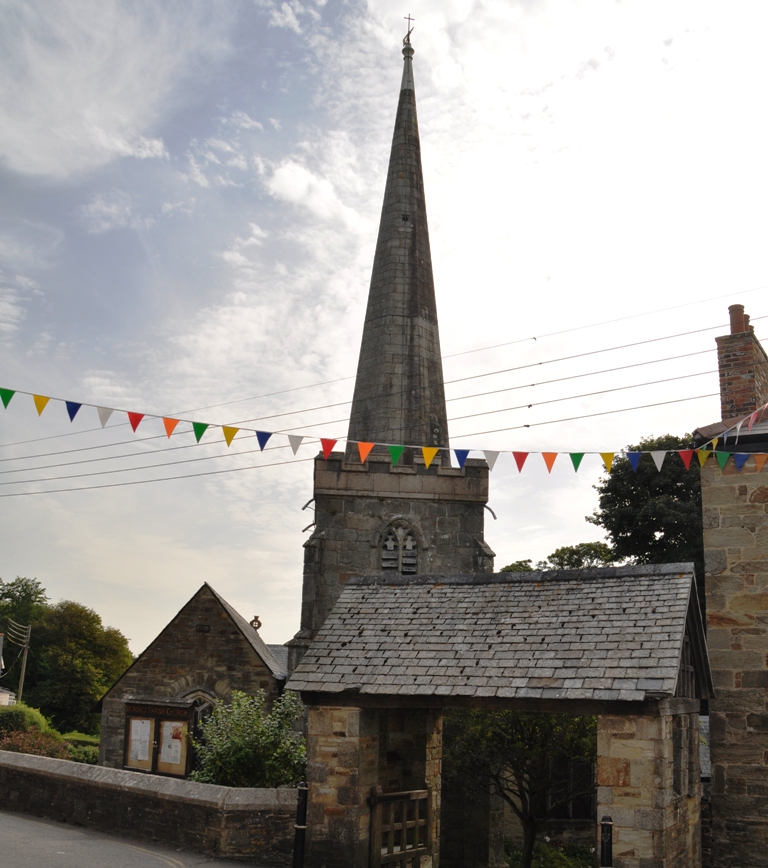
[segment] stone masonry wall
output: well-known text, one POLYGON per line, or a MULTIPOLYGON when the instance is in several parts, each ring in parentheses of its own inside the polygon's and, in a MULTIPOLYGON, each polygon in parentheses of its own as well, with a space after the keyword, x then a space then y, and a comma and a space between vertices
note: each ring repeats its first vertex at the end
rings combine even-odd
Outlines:
POLYGON ((61 760, 0 751, 0 808, 151 841, 158 841, 214 855, 256 862, 265 868, 291 865, 297 797, 296 789, 235 789, 88 765, 61 760))
POLYGON ((664 715, 615 716, 598 715, 597 808, 598 825, 605 814, 613 820, 613 865, 617 868, 698 868, 701 864, 700 829, 700 780, 698 758, 698 714, 664 715))
POLYGON ((492 572, 494 554, 484 541, 484 508, 488 498, 488 468, 483 460, 468 460, 463 470, 440 466, 437 460, 427 470, 422 463, 393 467, 389 458, 382 460, 372 457, 363 465, 355 461, 346 462, 341 454, 334 452, 328 462, 320 457, 315 463, 315 530, 305 546, 301 631, 291 643, 290 671, 295 668, 310 640, 321 626, 338 598, 345 583, 351 576, 381 573, 381 549, 384 531, 392 520, 403 519, 413 528, 418 542, 418 573, 453 573, 492 572))
POLYGON ((768 476, 759 472, 750 458, 739 474, 731 458, 722 471, 711 458, 701 470, 707 594, 707 636, 716 697, 710 701, 712 848, 712 864, 717 868, 736 866, 768 868, 768 476))
POLYGON ((234 689, 251 694, 263 688, 271 702, 278 694, 278 683, 208 588, 204 586, 111 689, 103 701, 100 752, 100 764, 114 768, 123 767, 125 727, 125 702, 132 700, 163 702, 183 700, 198 691, 213 699, 229 700, 234 689), (209 625, 210 629, 206 634, 197 631, 197 624, 209 625))
POLYGON ((768 401, 768 357, 752 331, 745 331, 716 338, 718 357, 722 420, 731 419, 750 414, 768 401))

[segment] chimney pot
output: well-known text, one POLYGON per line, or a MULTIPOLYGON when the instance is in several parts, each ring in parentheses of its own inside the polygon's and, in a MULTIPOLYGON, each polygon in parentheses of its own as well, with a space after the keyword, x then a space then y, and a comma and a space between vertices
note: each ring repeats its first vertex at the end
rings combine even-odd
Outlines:
POLYGON ((730 333, 733 334, 741 333, 747 331, 744 310, 744 306, 740 304, 736 304, 729 306, 730 326, 730 333))

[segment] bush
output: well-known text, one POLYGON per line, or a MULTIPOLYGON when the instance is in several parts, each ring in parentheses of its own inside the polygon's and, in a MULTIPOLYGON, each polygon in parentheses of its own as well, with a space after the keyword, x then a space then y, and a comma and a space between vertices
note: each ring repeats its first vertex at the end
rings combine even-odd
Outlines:
POLYGON ((18 704, 11 706, 0 706, 0 736, 18 731, 25 732, 35 729, 44 732, 49 732, 51 728, 47 720, 39 710, 22 704, 18 704))
MULTIPOLYGON (((540 843, 535 846, 532 863, 532 868, 591 868, 595 863, 595 849, 573 844, 569 845, 540 843)), ((510 868, 520 868, 522 852, 516 845, 507 842, 505 853, 508 859, 510 868)))
POLYGON ((66 741, 74 745, 84 746, 86 745, 99 747, 100 739, 99 735, 94 735, 73 731, 71 732, 65 733, 61 737, 66 741))
POLYGON ((44 732, 37 729, 32 729, 25 731, 17 731, 6 734, 0 738, 0 750, 64 759, 69 759, 70 756, 66 745, 62 743, 60 736, 52 732, 44 732))
POLYGON ((94 765, 98 765, 99 753, 99 747, 89 744, 81 745, 69 743, 66 746, 67 754, 67 758, 74 762, 77 762, 94 765))
POLYGON ((306 777, 306 747, 304 738, 292 728, 303 714, 303 706, 295 693, 285 693, 275 701, 271 713, 265 711, 265 694, 263 690, 252 696, 234 690, 231 704, 217 702, 210 718, 202 724, 202 739, 191 738, 197 757, 197 768, 190 776, 192 780, 232 787, 269 788, 283 786, 295 786, 306 777))

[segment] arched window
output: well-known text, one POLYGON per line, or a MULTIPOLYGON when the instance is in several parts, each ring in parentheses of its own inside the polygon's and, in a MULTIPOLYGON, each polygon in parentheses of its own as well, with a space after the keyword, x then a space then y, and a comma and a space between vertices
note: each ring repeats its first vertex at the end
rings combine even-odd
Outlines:
POLYGON ((383 536, 381 564, 383 570, 391 570, 400 574, 416 574, 418 570, 418 546, 416 536, 408 525, 403 522, 398 522, 387 528, 383 536))

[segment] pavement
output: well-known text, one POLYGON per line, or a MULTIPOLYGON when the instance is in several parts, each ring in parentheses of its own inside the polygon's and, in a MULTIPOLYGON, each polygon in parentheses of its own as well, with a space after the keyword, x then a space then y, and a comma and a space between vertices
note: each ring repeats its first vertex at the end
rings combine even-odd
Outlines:
POLYGON ((243 862, 222 859, 147 842, 123 838, 84 828, 32 817, 28 815, 0 811, 0 868, 103 868, 106 864, 110 868, 188 868, 195 866, 243 866, 243 862))

